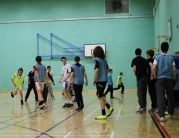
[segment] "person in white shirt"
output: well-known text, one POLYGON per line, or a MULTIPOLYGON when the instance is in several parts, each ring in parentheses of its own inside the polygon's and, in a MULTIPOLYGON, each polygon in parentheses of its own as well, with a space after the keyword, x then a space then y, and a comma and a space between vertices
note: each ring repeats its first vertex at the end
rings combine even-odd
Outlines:
POLYGON ((71 67, 67 62, 67 61, 66 57, 62 57, 61 60, 63 64, 60 78, 59 82, 62 83, 63 87, 62 85, 63 88, 62 91, 64 95, 65 101, 65 105, 62 107, 69 107, 73 106, 71 94, 70 96, 69 88, 70 82, 69 83, 70 79, 71 67))

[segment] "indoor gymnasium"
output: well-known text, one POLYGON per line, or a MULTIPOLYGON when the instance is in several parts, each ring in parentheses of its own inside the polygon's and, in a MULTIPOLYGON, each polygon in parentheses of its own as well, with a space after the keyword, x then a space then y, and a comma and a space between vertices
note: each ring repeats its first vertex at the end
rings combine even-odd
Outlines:
POLYGON ((2 68, 0 75, 0 138, 108 138, 179 138, 179 45, 179 0, 0 0, 0 52, 2 68))

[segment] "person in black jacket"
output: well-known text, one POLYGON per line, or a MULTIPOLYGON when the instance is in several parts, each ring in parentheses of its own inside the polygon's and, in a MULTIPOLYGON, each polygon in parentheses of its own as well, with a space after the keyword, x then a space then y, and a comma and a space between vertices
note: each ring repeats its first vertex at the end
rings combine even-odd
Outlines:
POLYGON ((25 97, 25 101, 26 103, 29 96, 32 89, 33 89, 35 96, 35 101, 38 101, 38 97, 37 92, 35 88, 34 75, 34 71, 30 71, 28 75, 28 87, 27 92, 25 97))
POLYGON ((54 86, 55 84, 53 79, 53 75, 51 71, 51 66, 47 66, 47 74, 49 79, 47 80, 49 80, 48 87, 45 83, 44 86, 43 94, 44 102, 47 102, 48 92, 50 92, 51 97, 54 101, 55 99, 55 98, 53 94, 53 90, 51 84, 52 86, 52 82, 54 86))

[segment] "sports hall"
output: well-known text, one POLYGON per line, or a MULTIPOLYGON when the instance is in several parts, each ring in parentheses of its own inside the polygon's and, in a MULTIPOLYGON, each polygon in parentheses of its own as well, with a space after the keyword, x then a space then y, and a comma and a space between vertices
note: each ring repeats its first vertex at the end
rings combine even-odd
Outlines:
MULTIPOLYGON (((139 107, 137 92, 137 82, 131 64, 132 60, 136 57, 135 50, 139 47, 142 51, 141 56, 146 59, 146 50, 153 50, 155 55, 162 53, 160 47, 163 42, 167 42, 169 45, 168 55, 174 55, 179 49, 179 0, 0 0, 0 61, 2 66, 0 74, 0 138, 61 138, 179 138, 179 108, 175 107, 172 119, 169 114, 165 114, 164 121, 161 121, 158 112, 151 112, 151 101, 149 93, 147 91, 146 112, 144 113, 136 112, 139 107), (96 46, 101 46, 105 53, 109 69, 113 70, 112 76, 113 84, 113 88, 117 87, 118 76, 123 72, 122 81, 125 88, 124 94, 121 94, 121 88, 114 91, 112 99, 109 92, 106 96, 106 100, 113 109, 113 111, 108 118, 95 120, 95 118, 101 114, 101 107, 98 99, 96 96, 96 86, 94 86, 94 64, 93 51, 96 46), (88 80, 88 86, 83 85, 83 98, 84 106, 82 110, 75 110, 77 107, 77 103, 73 101, 73 106, 65 108, 63 107, 65 99, 62 93, 63 86, 59 81, 62 69, 61 57, 66 57, 67 63, 73 66, 75 56, 80 56, 80 64, 84 65, 88 80), (34 91, 31 89, 28 99, 24 100, 29 86, 28 77, 29 72, 33 70, 36 64, 36 56, 41 56, 44 67, 50 66, 53 73, 53 78, 55 85, 52 85, 54 97, 53 99, 49 93, 43 109, 38 108, 38 99, 35 99, 34 91), (23 105, 20 96, 20 92, 12 96, 11 92, 15 89, 12 83, 13 75, 18 73, 18 68, 23 68, 24 84, 22 88, 23 100, 23 105)), ((104 91, 108 88, 107 84, 104 91)))

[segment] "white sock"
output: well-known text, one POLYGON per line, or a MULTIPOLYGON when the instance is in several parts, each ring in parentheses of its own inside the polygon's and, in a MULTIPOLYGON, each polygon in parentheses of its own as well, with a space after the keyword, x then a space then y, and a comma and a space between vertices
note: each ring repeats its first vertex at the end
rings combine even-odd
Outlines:
POLYGON ((68 104, 69 103, 68 100, 65 100, 65 103, 68 104))

